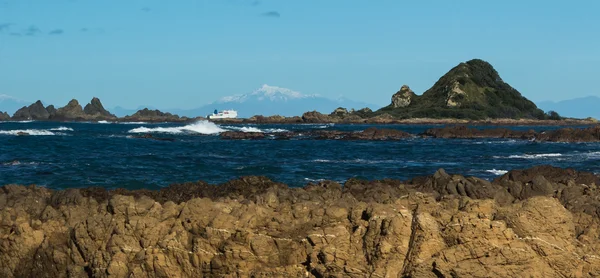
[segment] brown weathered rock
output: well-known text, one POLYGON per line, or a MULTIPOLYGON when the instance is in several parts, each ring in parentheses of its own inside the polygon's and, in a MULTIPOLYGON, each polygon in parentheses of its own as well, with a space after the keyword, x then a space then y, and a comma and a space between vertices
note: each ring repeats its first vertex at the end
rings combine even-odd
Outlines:
POLYGON ((394 108, 401 108, 409 106, 411 104, 413 97, 414 99, 415 94, 407 85, 403 85, 399 91, 392 96, 391 102, 391 106, 394 108))
POLYGON ((262 177, 246 177, 216 186, 200 182, 175 185, 156 191, 144 190, 132 191, 89 188, 55 191, 44 188, 9 185, 0 188, 0 276, 7 277, 357 277, 593 277, 600 275, 600 241, 597 236, 600 226, 597 215, 564 206, 565 189, 582 189, 589 198, 579 198, 579 202, 598 207, 598 193, 591 184, 576 183, 590 181, 588 174, 566 170, 562 175, 545 176, 552 169, 540 168, 512 172, 492 182, 448 174, 441 170, 432 176, 414 180, 409 184, 392 180, 370 181, 351 179, 343 186, 334 182, 326 181, 300 188, 290 188, 262 177), (516 195, 514 201, 498 203, 496 191, 507 191, 506 182, 519 183, 524 187, 531 180, 536 192, 550 193, 548 187, 561 188, 557 183, 566 182, 561 197, 555 198, 545 194, 516 195))
POLYGON ((55 114, 54 119, 59 120, 81 120, 85 119, 85 113, 84 113, 82 108, 78 101, 75 99, 73 99, 65 106, 57 109, 56 113, 55 114))
POLYGON ((313 112, 307 112, 302 115, 302 120, 306 123, 331 123, 335 122, 334 119, 329 116, 316 111, 311 111, 313 112))

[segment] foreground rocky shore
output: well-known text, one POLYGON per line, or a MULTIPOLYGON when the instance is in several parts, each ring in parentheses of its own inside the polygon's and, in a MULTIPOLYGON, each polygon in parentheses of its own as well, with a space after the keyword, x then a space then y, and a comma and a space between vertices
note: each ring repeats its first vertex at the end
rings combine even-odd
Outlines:
POLYGON ((441 169, 433 175, 404 182, 393 180, 367 181, 351 179, 343 185, 328 181, 308 185, 303 188, 291 188, 262 177, 246 177, 216 186, 201 182, 173 185, 159 191, 85 188, 56 191, 33 186, 7 185, 0 189, 0 277, 360 277, 600 277, 600 217, 599 178, 593 174, 544 166, 525 170, 513 171, 491 182, 475 178, 448 174, 441 169))

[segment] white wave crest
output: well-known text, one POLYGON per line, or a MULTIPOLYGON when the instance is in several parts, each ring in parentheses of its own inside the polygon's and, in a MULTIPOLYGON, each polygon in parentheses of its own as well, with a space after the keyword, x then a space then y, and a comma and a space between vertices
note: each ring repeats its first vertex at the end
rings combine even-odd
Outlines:
POLYGON ((111 123, 105 120, 100 120, 102 121, 98 121, 97 123, 102 124, 106 124, 111 123))
POLYGON ((269 133, 273 133, 286 132, 289 130, 277 128, 260 129, 255 127, 246 127, 226 126, 222 127, 229 130, 232 130, 244 132, 254 132, 269 133))
POLYGON ((215 124, 211 122, 205 121, 201 121, 193 124, 188 125, 180 127, 161 127, 149 128, 144 126, 130 130, 129 133, 166 133, 175 134, 188 133, 211 134, 215 134, 226 131, 215 124))
POLYGON ((49 130, 54 131, 75 131, 71 128, 62 126, 60 127, 56 128, 52 128, 49 130))
POLYGON ((28 129, 24 130, 0 130, 0 134, 7 135, 18 135, 21 133, 23 133, 27 135, 36 136, 49 136, 56 135, 56 134, 48 130, 31 129, 28 129))
POLYGON ((119 122, 119 124, 125 124, 129 125, 140 124, 148 124, 148 122, 119 122))
POLYGON ((532 154, 516 155, 512 155, 508 156, 508 158, 525 159, 538 159, 554 157, 560 157, 563 155, 559 153, 549 153, 547 154, 532 154))
POLYGON ((490 170, 486 170, 486 172, 491 173, 495 175, 503 175, 509 172, 506 170, 502 170, 492 169, 490 170))

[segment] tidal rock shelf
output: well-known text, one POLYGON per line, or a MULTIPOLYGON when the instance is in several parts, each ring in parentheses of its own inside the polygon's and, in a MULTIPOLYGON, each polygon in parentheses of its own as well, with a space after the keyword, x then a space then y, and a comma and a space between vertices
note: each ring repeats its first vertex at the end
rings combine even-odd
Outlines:
POLYGON ((451 175, 440 169, 433 175, 408 181, 386 180, 369 181, 350 179, 343 185, 329 181, 309 184, 302 188, 291 188, 263 177, 244 177, 217 186, 199 182, 173 185, 158 191, 91 188, 70 189, 56 191, 34 186, 8 185, 0 188, 0 277, 368 277, 600 277, 600 217, 599 177, 592 173, 542 166, 524 170, 512 171, 491 182, 477 178, 451 175))

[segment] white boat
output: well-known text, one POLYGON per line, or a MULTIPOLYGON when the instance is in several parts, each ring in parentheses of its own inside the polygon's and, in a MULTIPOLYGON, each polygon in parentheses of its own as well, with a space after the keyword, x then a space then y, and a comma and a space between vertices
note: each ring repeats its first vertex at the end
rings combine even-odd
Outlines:
POLYGON ((233 118, 237 118, 237 111, 233 110, 225 110, 218 112, 220 111, 215 110, 213 113, 213 114, 207 116, 207 118, 212 119, 220 119, 233 118))

